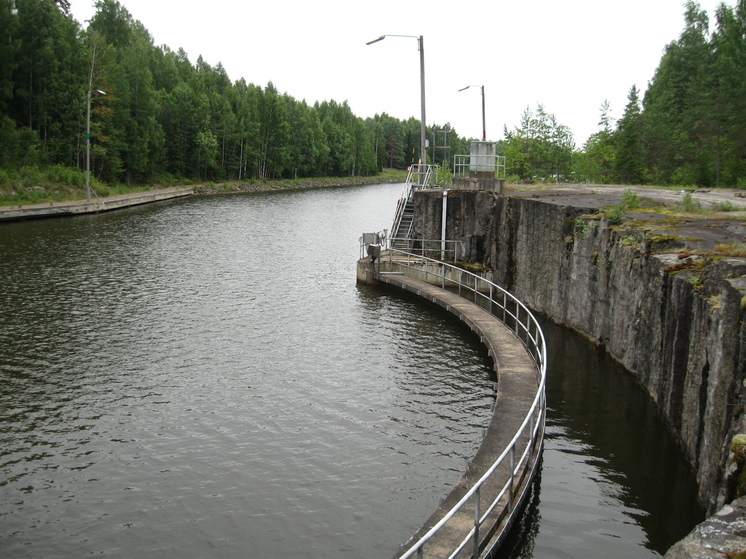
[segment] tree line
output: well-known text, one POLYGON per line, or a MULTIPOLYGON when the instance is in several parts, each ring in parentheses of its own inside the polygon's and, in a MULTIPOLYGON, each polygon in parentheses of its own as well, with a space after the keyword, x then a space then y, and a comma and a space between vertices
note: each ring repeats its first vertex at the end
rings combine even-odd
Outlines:
MULTIPOLYGON (((117 0, 98 0, 95 14, 84 31, 69 13, 69 2, 62 0, 0 0, 0 169, 56 165, 84 169, 88 96, 90 91, 91 171, 102 181, 141 184, 171 180, 225 180, 374 175, 384 167, 403 168, 419 159, 420 129, 418 119, 399 120, 384 113, 365 120, 354 115, 346 102, 326 101, 310 105, 278 91, 271 82, 263 88, 240 79, 232 82, 222 65, 211 66, 200 57, 193 65, 182 48, 174 52, 166 46, 155 46, 149 33, 117 0)), ((451 147, 464 141, 451 132, 451 147)), ((435 135, 435 125, 428 132, 435 135)))
MULTIPOLYGON (((92 173, 102 181, 135 185, 174 180, 230 180, 372 175, 384 168, 403 168, 419 160, 420 130, 418 119, 399 120, 384 113, 365 119, 355 116, 346 102, 326 101, 310 105, 278 91, 272 82, 263 87, 241 80, 231 81, 222 65, 211 66, 200 57, 192 64, 184 51, 155 45, 146 28, 115 0, 98 0, 95 14, 84 31, 70 15, 68 0, 0 0, 0 170, 53 166, 84 169, 87 96, 91 96, 92 173)), ((497 152, 506 156, 509 180, 746 187, 746 0, 738 0, 736 6, 719 5, 712 33, 706 12, 693 0, 685 3, 684 28, 679 38, 668 45, 644 95, 632 86, 622 118, 613 120, 609 103, 602 104, 598 131, 578 150, 571 131, 542 106, 526 109, 514 130, 505 130, 497 152)), ((468 153, 468 142, 447 125, 428 125, 429 162, 451 165, 453 155, 468 153)))
POLYGON ((589 138, 578 160, 577 173, 590 181, 604 183, 717 186, 746 187, 746 0, 739 0, 734 8, 721 3, 715 13, 715 28, 711 33, 708 15, 694 0, 685 4, 685 26, 679 38, 667 45, 658 67, 643 96, 636 87, 631 87, 623 116, 616 124, 610 117, 608 102, 601 109, 600 130, 589 138))

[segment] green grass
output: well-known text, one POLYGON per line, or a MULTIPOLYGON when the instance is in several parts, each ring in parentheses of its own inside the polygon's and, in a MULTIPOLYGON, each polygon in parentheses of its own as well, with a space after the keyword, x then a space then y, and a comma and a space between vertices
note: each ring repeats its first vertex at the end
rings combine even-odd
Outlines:
MULTIPOLYGON (((59 166, 38 167, 34 166, 16 170, 0 169, 0 206, 21 206, 35 204, 50 204, 63 201, 82 200, 86 198, 85 184, 86 180, 84 171, 74 168, 59 166)), ((193 181, 181 181, 171 176, 164 176, 160 181, 147 185, 128 186, 123 184, 106 184, 91 176, 91 186, 95 195, 101 198, 122 194, 142 192, 154 189, 178 186, 200 188, 207 192, 235 192, 249 190, 263 190, 296 189, 318 186, 328 186, 354 184, 364 184, 374 178, 378 182, 403 182, 406 178, 406 171, 386 169, 376 177, 355 177, 263 180, 259 179, 249 179, 241 181, 220 181, 197 184, 193 181)))

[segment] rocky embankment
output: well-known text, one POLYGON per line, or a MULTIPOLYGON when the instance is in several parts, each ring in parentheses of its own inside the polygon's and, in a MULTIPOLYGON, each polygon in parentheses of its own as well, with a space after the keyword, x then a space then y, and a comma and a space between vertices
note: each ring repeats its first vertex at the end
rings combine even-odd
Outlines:
MULTIPOLYGON (((698 479, 700 499, 712 515, 746 491, 746 475, 742 473, 745 453, 734 436, 746 432, 744 409, 746 405, 746 356, 744 316, 746 302, 746 202, 734 191, 691 192, 613 188, 565 188, 530 192, 509 192, 502 195, 473 191, 450 192, 447 201, 447 238, 462 242, 462 259, 485 266, 496 283, 504 286, 533 309, 599 343, 634 376, 649 393, 677 437, 698 479)), ((442 191, 422 191, 415 194, 416 236, 429 239, 441 239, 442 191)), ((743 533, 734 535, 746 552, 746 539, 743 533)))

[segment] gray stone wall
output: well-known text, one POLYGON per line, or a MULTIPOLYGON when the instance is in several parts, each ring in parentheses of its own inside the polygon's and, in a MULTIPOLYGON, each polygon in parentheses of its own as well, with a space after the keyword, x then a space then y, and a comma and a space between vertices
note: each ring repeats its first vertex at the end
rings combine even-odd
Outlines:
MULTIPOLYGON (((732 435, 743 430, 744 338, 742 299, 746 293, 746 264, 742 258, 707 260, 707 270, 695 276, 673 270, 681 260, 676 248, 668 250, 649 233, 610 226, 605 218, 598 218, 598 201, 578 199, 569 204, 565 198, 546 194, 500 196, 489 192, 451 192, 447 204, 447 238, 462 241, 464 260, 483 264, 493 272, 493 281, 508 289, 531 308, 597 342, 630 371, 648 391, 679 440, 698 478, 701 499, 711 514, 731 498, 732 489, 725 475, 732 435)), ((417 237, 441 239, 442 191, 422 191, 415 195, 417 237)))

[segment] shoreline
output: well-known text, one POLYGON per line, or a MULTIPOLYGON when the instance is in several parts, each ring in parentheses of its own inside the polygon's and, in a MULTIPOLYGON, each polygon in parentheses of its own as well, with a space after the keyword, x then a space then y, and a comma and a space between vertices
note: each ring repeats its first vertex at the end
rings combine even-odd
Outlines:
POLYGON ((0 206, 0 223, 25 220, 92 214, 190 196, 238 193, 252 193, 343 187, 405 182, 403 178, 398 180, 394 177, 352 177, 350 178, 330 178, 314 180, 289 181, 285 180, 217 185, 203 185, 154 189, 100 198, 96 197, 90 200, 76 200, 48 202, 35 204, 5 205, 0 206))

